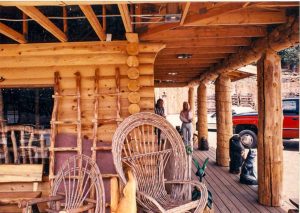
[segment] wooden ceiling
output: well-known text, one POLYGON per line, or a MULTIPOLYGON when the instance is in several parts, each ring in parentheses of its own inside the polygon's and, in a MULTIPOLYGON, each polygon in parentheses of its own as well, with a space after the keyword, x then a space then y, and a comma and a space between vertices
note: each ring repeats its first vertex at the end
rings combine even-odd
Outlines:
MULTIPOLYGON (((23 12, 23 17, 29 17, 45 29, 60 42, 68 42, 67 23, 63 18, 63 27, 57 27, 49 17, 41 12, 39 6, 46 6, 51 7, 55 10, 73 5, 77 6, 85 16, 96 35, 94 39, 104 41, 109 30, 107 26, 111 19, 106 14, 106 8, 113 6, 119 9, 117 14, 109 14, 118 16, 124 28, 119 32, 137 32, 141 41, 154 42, 161 42, 166 44, 166 48, 159 53, 155 62, 155 77, 156 85, 168 85, 172 86, 185 85, 201 76, 201 74, 215 66, 221 64, 223 60, 238 52, 240 48, 250 46, 253 41, 266 36, 268 32, 278 25, 286 23, 288 15, 298 15, 299 2, 210 2, 156 3, 142 3, 133 1, 127 2, 107 2, 102 1, 78 2, 67 1, 47 2, 28 1, 20 2, 15 1, 5 2, 0 2, 1 7, 13 6, 23 12), (101 10, 97 9, 101 5, 101 10)), ((20 43, 27 43, 26 35, 28 29, 24 20, 21 32, 12 27, 10 22, 0 22, 0 33, 20 43)), ((67 18, 67 13, 63 12, 62 17, 67 18)))

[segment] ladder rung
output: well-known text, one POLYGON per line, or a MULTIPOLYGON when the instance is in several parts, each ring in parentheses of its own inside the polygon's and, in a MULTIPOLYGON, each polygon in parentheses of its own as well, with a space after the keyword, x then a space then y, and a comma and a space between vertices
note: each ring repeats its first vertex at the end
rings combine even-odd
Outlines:
POLYGON ((93 148, 92 146, 91 150, 94 151, 92 150, 98 151, 102 151, 100 150, 107 151, 111 151, 112 149, 112 147, 110 146, 105 146, 107 147, 103 146, 101 147, 97 147, 93 148))
POLYGON ((61 124, 72 124, 76 125, 82 123, 79 121, 75 121, 65 120, 63 121, 51 121, 51 124, 58 124, 56 125, 61 124))
POLYGON ((76 147, 57 147, 53 148, 49 148, 49 151, 78 151, 78 148, 76 147))

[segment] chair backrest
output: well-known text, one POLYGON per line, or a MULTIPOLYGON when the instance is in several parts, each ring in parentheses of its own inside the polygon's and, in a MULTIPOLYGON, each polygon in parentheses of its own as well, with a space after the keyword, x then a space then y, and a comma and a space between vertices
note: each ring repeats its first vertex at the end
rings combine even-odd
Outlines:
MULTIPOLYGON (((103 213, 105 210, 105 195, 103 183, 101 174, 97 165, 90 157, 83 155, 76 155, 67 159, 59 171, 55 178, 51 192, 51 196, 60 195, 64 195, 65 199, 61 204, 65 210, 71 209, 78 208, 88 201, 95 204, 95 213, 103 213)), ((55 205, 54 201, 50 205, 55 205)))
POLYGON ((45 142, 45 135, 50 134, 50 130, 37 130, 30 126, 17 125, 15 126, 2 126, 1 131, 0 146, 1 144, 0 151, 0 160, 4 161, 4 163, 25 164, 41 163, 44 164, 44 160, 47 156, 47 148, 45 142), (38 158, 42 159, 42 162, 38 162, 37 159, 38 158))
POLYGON ((150 193, 151 190, 156 190, 152 187, 163 187, 161 182, 165 179, 185 179, 187 176, 187 159, 184 145, 180 135, 166 119, 153 113, 147 112, 141 112, 128 117, 119 125, 113 137, 112 144, 113 159, 117 171, 123 183, 126 184, 127 182, 124 171, 128 166, 133 169, 137 179, 137 184, 138 190, 150 193))

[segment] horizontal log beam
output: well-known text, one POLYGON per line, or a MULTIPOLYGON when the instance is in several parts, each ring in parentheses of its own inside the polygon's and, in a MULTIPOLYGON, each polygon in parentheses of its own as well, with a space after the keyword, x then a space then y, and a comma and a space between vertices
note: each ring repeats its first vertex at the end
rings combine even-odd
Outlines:
POLYGON ((219 74, 234 70, 258 60, 261 56, 263 52, 270 48, 276 51, 279 51, 299 43, 299 16, 292 16, 288 18, 288 22, 277 27, 265 37, 257 40, 252 43, 249 47, 240 49, 236 54, 232 54, 229 58, 213 67, 208 71, 202 74, 200 78, 189 82, 190 86, 198 84, 201 81, 210 81, 215 79, 219 74))
MULTIPOLYGON (((127 41, 121 41, 103 42, 97 41, 95 42, 78 42, 56 43, 36 43, 20 45, 18 44, 0 44, 0 56, 24 56, 61 55, 69 55, 98 54, 102 54, 109 53, 107 54, 122 53, 126 53, 126 49, 127 41)), ((139 45, 139 53, 155 53, 160 51, 165 46, 160 43, 150 43, 140 42, 139 45)))
POLYGON ((0 22, 0 33, 22 44, 23 44, 27 42, 23 35, 15 30, 0 22))
MULTIPOLYGON (((1 57, 1 60, 5 61, 5 63, 0 63, 0 68, 26 67, 57 66, 55 65, 64 66, 87 65, 102 65, 109 64, 113 65, 120 64, 126 64, 127 56, 124 54, 91 54, 87 55, 72 55, 50 56, 23 56, 1 57)), ((144 54, 139 56, 139 60, 140 64, 153 64, 155 59, 155 53, 151 54, 144 54)))

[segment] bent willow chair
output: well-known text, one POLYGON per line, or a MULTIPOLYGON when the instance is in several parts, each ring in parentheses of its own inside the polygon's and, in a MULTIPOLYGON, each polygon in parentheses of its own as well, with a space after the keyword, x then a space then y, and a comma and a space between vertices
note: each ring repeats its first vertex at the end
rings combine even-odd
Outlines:
POLYGON ((114 164, 123 184, 128 183, 125 174, 126 169, 130 169, 134 172, 137 182, 137 201, 139 205, 144 211, 151 212, 162 212, 166 213, 183 212, 194 210, 194 212, 202 212, 207 203, 208 193, 205 184, 188 179, 188 160, 183 142, 179 134, 166 119, 153 113, 143 112, 132 115, 125 119, 118 127, 113 137, 112 147, 114 164), (191 199, 191 186, 197 187, 201 194, 200 199, 193 201, 191 199))
POLYGON ((23 208, 23 212, 30 212, 30 209, 36 208, 37 203, 49 202, 50 209, 45 210, 48 212, 54 213, 63 212, 73 213, 78 212, 87 212, 104 213, 105 209, 105 199, 103 181, 98 167, 92 159, 84 155, 76 155, 71 157, 65 162, 55 178, 53 184, 50 197, 33 199, 28 201, 24 200, 19 203, 19 207, 23 208))

